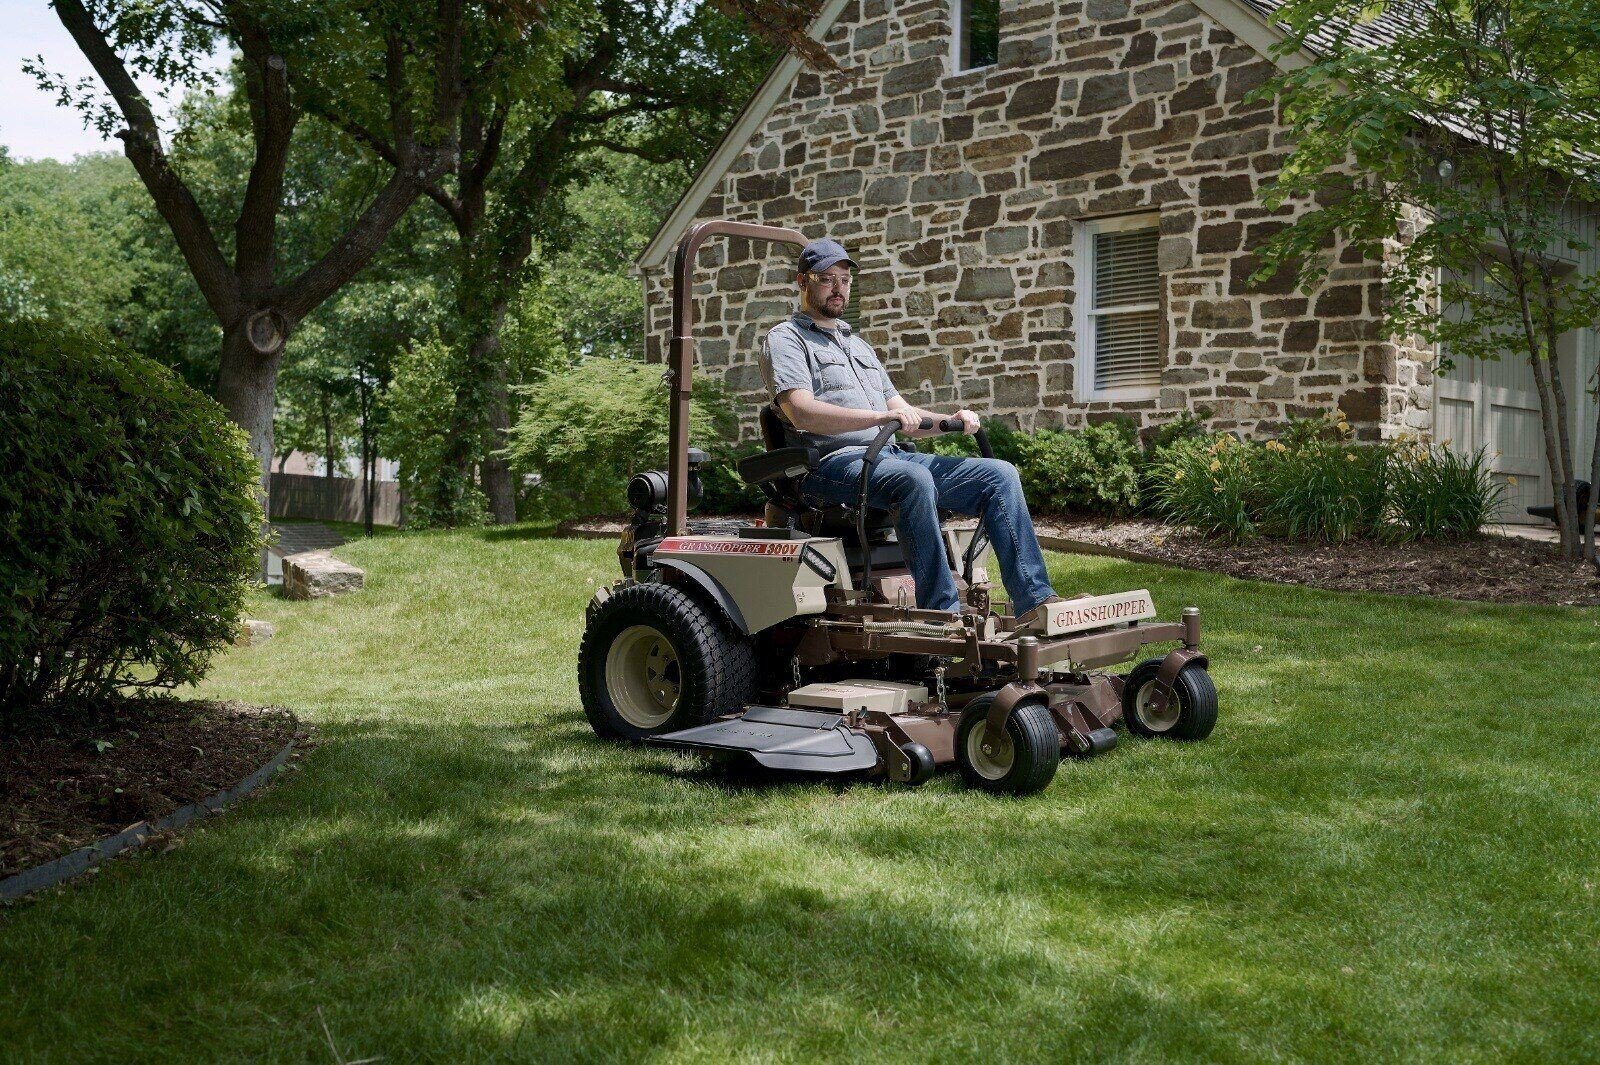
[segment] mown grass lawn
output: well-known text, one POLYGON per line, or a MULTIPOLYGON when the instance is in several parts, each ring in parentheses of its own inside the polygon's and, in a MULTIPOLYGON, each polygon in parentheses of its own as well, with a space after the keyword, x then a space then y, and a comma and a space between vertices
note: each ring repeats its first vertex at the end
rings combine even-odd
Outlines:
POLYGON ((599 745, 588 733, 575 697, 574 660, 585 599, 616 571, 611 544, 486 534, 394 535, 339 550, 369 572, 365 594, 305 605, 263 598, 254 610, 278 624, 276 640, 222 659, 202 693, 289 705, 318 726, 324 744, 269 792, 192 834, 179 850, 112 863, 93 881, 0 914, 0 1059, 120 1060, 383 1060, 1259 1059, 1545 1059, 1600 1057, 1600 684, 1595 680, 1600 611, 1465 605, 1269 586, 1098 559, 1051 557, 1058 589, 1104 591, 1148 585, 1165 613, 1199 604, 1224 709, 1215 736, 1199 746, 1130 743, 1091 763, 1067 763, 1045 794, 1022 802, 991 799, 944 775, 919 791, 864 785, 732 788, 684 756, 599 745))

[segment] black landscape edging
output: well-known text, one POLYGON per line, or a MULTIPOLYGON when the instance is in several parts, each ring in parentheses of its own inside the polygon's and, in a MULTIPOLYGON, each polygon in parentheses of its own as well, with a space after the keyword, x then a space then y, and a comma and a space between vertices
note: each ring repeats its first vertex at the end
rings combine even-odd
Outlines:
POLYGON ((270 761, 232 787, 194 803, 182 807, 154 822, 141 821, 114 835, 53 860, 0 881, 0 902, 8 902, 80 875, 99 863, 124 851, 141 846, 152 834, 180 829, 198 819, 221 811, 226 806, 257 788, 282 767, 296 748, 292 738, 270 761))
POLYGON ((1199 568, 1175 560, 1131 549, 1116 547, 1077 540, 1053 534, 1039 533, 1037 537, 1041 546, 1051 550, 1072 553, 1113 557, 1130 561, 1188 569, 1199 568))

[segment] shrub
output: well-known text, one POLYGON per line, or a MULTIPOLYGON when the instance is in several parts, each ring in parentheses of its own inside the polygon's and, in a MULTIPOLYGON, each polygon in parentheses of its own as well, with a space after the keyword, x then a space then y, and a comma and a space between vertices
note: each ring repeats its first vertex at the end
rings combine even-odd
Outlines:
POLYGON ((451 376, 455 361, 450 347, 437 335, 399 355, 392 381, 384 396, 386 415, 380 431, 378 450, 398 462, 400 488, 405 504, 405 519, 410 528, 424 528, 437 525, 470 526, 485 524, 488 516, 487 497, 475 486, 469 486, 456 504, 441 508, 436 489, 444 464, 447 431, 453 415, 455 399, 451 376))
POLYGON ((1446 447, 1404 442, 1392 451, 1389 473, 1391 532, 1400 539, 1451 538, 1477 536, 1481 526, 1492 518, 1500 505, 1504 487, 1491 478, 1484 450, 1465 456, 1446 447))
POLYGON ((1239 541, 1255 535, 1264 503, 1261 479, 1261 450, 1223 433, 1212 437, 1187 436, 1157 451, 1150 464, 1150 478, 1157 492, 1154 507, 1160 516, 1175 524, 1191 527, 1207 535, 1239 541))
POLYGON ((766 498, 758 487, 746 484, 738 475, 737 466, 739 459, 765 450, 760 443, 747 441, 741 444, 724 447, 712 453, 710 461, 701 467, 703 494, 698 510, 705 514, 721 515, 747 513, 761 510, 766 498))
POLYGON ((1341 542, 1351 538, 1381 533, 1387 495, 1388 447, 1376 444, 1364 445, 1312 435, 1294 447, 1273 439, 1263 446, 1258 467, 1266 503, 1259 520, 1271 534, 1293 539, 1341 542))
POLYGON ((1089 426, 1077 432, 1045 430, 1023 439, 1017 464, 1030 505, 1040 511, 1124 514, 1138 506, 1141 454, 1136 431, 1130 422, 1118 420, 1089 426))
MULTIPOLYGON (((623 512, 627 481, 638 471, 666 468, 669 407, 660 365, 592 357, 520 390, 524 397, 520 419, 511 429, 506 454, 514 471, 537 474, 541 480, 534 504, 542 516, 554 518, 623 512)), ((733 439, 734 418, 726 392, 714 382, 702 379, 694 384, 690 431, 691 444, 715 455, 733 439)))
MULTIPOLYGON (((984 422, 984 428, 995 457, 1020 466, 1022 451, 1028 439, 1028 435, 999 422, 984 422)), ((948 434, 916 441, 918 448, 935 454, 958 456, 975 456, 979 453, 974 438, 961 434, 948 434)))
POLYGON ((215 402, 187 387, 171 372, 106 340, 40 321, 0 321, 0 715, 44 707, 60 712, 117 695, 121 689, 170 687, 201 678, 213 653, 233 638, 247 581, 259 567, 261 511, 254 494, 261 474, 244 437, 215 402))
POLYGON ((1212 413, 1209 409, 1201 407, 1196 414, 1185 409, 1171 420, 1156 427, 1149 433, 1145 448, 1147 460, 1153 457, 1157 451, 1170 447, 1179 441, 1198 438, 1210 438, 1204 422, 1212 413))
MULTIPOLYGON (((1092 425, 1081 431, 1043 430, 1030 435, 995 422, 985 426, 995 457, 1012 462, 1017 468, 1030 505, 1039 512, 1126 513, 1138 504, 1141 459, 1136 431, 1130 421, 1119 419, 1108 423, 1092 425)), ((967 456, 978 454, 972 437, 950 435, 919 442, 919 446, 938 454, 967 456)))

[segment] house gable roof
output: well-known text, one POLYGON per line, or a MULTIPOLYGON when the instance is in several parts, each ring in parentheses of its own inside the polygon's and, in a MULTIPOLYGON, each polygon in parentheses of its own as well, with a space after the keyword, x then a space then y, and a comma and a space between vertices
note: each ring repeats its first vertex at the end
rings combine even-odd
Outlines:
MULTIPOLYGON (((646 271, 662 267, 673 246, 692 222, 762 123, 768 118, 792 84, 804 61, 789 51, 774 66, 755 93, 635 261, 635 268, 646 271)), ((1197 8, 1246 44, 1272 59, 1282 68, 1290 69, 1304 65, 1308 60, 1300 56, 1273 57, 1270 50, 1285 34, 1267 20, 1286 0, 1188 0, 1197 8)), ((808 31, 808 35, 821 42, 847 6, 848 0, 826 0, 808 31)))

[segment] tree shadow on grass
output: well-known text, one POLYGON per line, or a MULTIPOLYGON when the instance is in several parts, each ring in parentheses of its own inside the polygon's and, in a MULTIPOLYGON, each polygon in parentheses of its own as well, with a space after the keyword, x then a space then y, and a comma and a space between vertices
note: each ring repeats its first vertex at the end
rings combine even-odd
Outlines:
POLYGON ((733 786, 670 755, 595 743, 565 714, 554 724, 424 726, 374 718, 331 727, 301 774, 174 854, 119 866, 91 887, 14 914, 0 957, 19 987, 40 987, 12 1016, 29 1037, 105 1032, 107 1056, 300 1057, 324 1053, 330 1035, 346 1057, 431 1058, 852 1057, 1079 1057, 1159 1047, 1164 1055, 1218 1058, 1268 1050, 1313 1055, 1331 1027, 1345 1049, 1378 1053, 1415 1036, 1369 1011, 1373 988, 1344 988, 1303 956, 1366 952, 1360 899, 1297 901, 1311 909, 1270 930, 1252 927, 1257 914, 1281 912, 1260 887, 1295 885, 1319 826, 1285 809, 1205 789, 1206 751, 1146 746, 1141 754, 1065 766, 1059 784, 1037 800, 997 801, 940 778, 923 789, 733 786), (1176 782, 1161 794, 1142 770, 1159 757, 1176 782), (1280 1006, 1295 997, 1317 1007, 1302 1016, 1280 1006))
MULTIPOLYGON (((993 895, 995 856, 1038 837, 1006 822, 1028 808, 990 804, 981 816, 957 822, 937 811, 951 799, 949 787, 926 810, 915 793, 782 787, 734 789, 712 780, 662 772, 658 755, 499 727, 420 727, 372 721, 331 728, 301 775, 173 854, 119 866, 85 889, 15 914, 0 956, 20 985, 51 989, 19 1004, 11 1021, 29 1040, 106 1031, 108 1056, 297 1057, 325 1052, 324 1021, 344 1056, 564 1058, 690 1056, 852 1057, 861 1051, 962 1054, 981 1030, 993 1055, 1066 1054, 1113 999, 1124 1020, 1112 1046, 1174 1009, 1182 991, 1151 995, 1114 984, 1124 945, 1096 950, 1089 927, 1069 952, 1049 933, 1051 922, 1092 904, 1070 884, 1038 884, 993 895), (1044 1009, 1053 1016, 1048 1032, 1026 1023, 1044 1009), (917 826, 922 811, 938 814, 926 834, 917 826)), ((1222 1053, 1229 1044, 1220 1032, 1183 1037, 1196 1052, 1222 1053)))

